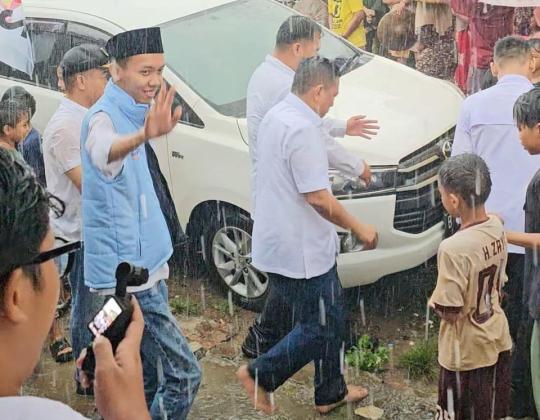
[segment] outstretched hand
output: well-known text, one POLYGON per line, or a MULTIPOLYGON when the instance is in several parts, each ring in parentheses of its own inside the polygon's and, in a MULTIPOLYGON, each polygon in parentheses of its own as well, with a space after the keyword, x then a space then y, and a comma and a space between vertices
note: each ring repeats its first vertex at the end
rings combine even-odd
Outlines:
POLYGON ((351 117, 347 122, 346 134, 350 136, 358 136, 369 140, 370 139, 377 134, 380 127, 377 125, 378 121, 376 120, 367 120, 366 116, 360 115, 351 117))
POLYGON ((156 138, 168 134, 173 129, 180 119, 182 112, 182 108, 179 106, 175 108, 172 113, 171 110, 176 92, 175 88, 172 85, 168 90, 167 88, 164 82, 163 82, 159 91, 155 98, 153 103, 150 108, 146 117, 144 128, 144 135, 146 140, 156 138))

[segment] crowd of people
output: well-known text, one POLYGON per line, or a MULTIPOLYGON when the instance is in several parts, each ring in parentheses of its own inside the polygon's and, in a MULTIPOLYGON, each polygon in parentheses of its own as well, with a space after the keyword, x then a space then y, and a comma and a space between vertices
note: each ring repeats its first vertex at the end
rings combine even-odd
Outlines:
POLYGON ((519 8, 489 5, 478 0, 297 0, 282 1, 348 40, 355 46, 410 66, 430 76, 455 82, 467 94, 472 94, 482 89, 490 75, 490 65, 496 40, 507 36, 540 37, 540 7, 527 7, 519 8))
MULTIPOLYGON (((151 142, 172 131, 183 111, 174 105, 175 87, 168 87, 162 76, 165 59, 159 28, 143 28, 116 34, 102 48, 84 43, 66 52, 58 68, 59 87, 65 96, 43 133, 43 140, 30 126, 36 105, 30 94, 18 86, 7 91, 0 103, 0 341, 0 418, 35 418, 80 419, 84 417, 64 405, 45 399, 20 396, 20 388, 33 371, 48 335, 54 357, 72 354, 77 358, 76 393, 94 395, 97 408, 104 419, 186 419, 201 382, 201 369, 169 308, 167 282, 173 246, 184 240, 167 185, 159 167, 151 142), (135 309, 124 338, 114 351, 107 337, 92 335, 87 325, 116 287, 115 270, 123 260, 150 271, 147 283, 127 286, 135 309), (53 323, 60 287, 58 267, 68 251, 74 257, 69 276, 72 298, 70 325, 71 346, 53 323), (82 370, 90 342, 97 362, 93 376, 82 370)), ((428 304, 440 318, 438 419, 487 419, 540 415, 540 271, 537 252, 540 241, 540 206, 538 200, 540 137, 540 89, 536 87, 540 46, 536 41, 500 33, 488 51, 471 41, 472 56, 465 86, 475 86, 485 75, 478 53, 481 49, 493 79, 490 86, 465 98, 460 112, 451 156, 439 170, 439 188, 444 208, 461 223, 459 231, 441 243, 438 255, 438 280, 428 304)), ((334 62, 318 55, 322 29, 313 19, 299 15, 289 17, 277 30, 275 47, 253 73, 247 89, 247 116, 252 173, 253 265, 269 276, 269 293, 263 312, 250 329, 241 349, 251 361, 238 370, 237 377, 256 409, 271 415, 277 408, 272 393, 307 364, 314 362, 315 411, 325 415, 340 405, 366 399, 369 389, 345 382, 343 359, 347 311, 336 265, 339 248, 335 225, 354 233, 367 250, 378 247, 377 229, 353 217, 331 193, 328 174, 331 167, 370 183, 370 164, 347 151, 336 139, 345 135, 371 139, 379 129, 377 122, 358 115, 343 121, 325 117, 339 94, 339 68, 334 62)), ((385 48, 380 29, 388 15, 393 19, 411 12, 406 0, 391 5, 373 0, 369 13, 360 2, 329 0, 323 9, 298 1, 310 11, 331 10, 330 18, 318 18, 361 47, 385 48)), ((455 4, 417 2, 415 13, 415 61, 418 68, 427 49, 440 52, 455 41, 455 4)), ((490 27, 506 31, 504 9, 481 6, 497 22, 490 27)), ((478 35, 478 15, 467 15, 468 33, 478 35)))

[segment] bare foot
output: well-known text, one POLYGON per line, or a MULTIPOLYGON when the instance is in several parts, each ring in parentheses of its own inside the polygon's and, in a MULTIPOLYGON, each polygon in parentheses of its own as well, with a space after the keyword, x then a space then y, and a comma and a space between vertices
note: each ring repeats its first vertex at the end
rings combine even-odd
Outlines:
POLYGON ((316 410, 321 414, 327 414, 338 407, 344 404, 349 403, 353 403, 361 401, 369 395, 369 393, 367 389, 360 386, 347 385, 348 393, 342 401, 333 404, 321 406, 316 406, 316 410))
POLYGON ((245 389, 248 395, 256 410, 260 410, 269 415, 273 413, 275 408, 271 402, 268 394, 265 390, 260 387, 256 387, 255 381, 249 373, 247 365, 243 365, 245 366, 240 367, 236 374, 238 379, 241 383, 245 389))

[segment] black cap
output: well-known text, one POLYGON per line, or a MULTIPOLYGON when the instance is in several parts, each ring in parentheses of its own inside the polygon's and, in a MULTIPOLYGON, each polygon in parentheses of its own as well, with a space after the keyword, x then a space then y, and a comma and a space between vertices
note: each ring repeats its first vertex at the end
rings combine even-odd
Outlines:
POLYGON ((132 56, 144 54, 161 54, 164 52, 162 42, 160 28, 158 27, 153 27, 147 28, 133 30, 121 33, 114 36, 107 42, 106 50, 110 57, 111 58, 120 59, 124 59, 132 56))
POLYGON ((60 67, 62 70, 62 74, 64 79, 75 74, 84 72, 96 68, 102 67, 108 65, 108 58, 103 49, 96 45, 92 44, 83 44, 72 48, 66 52, 60 63, 60 67))

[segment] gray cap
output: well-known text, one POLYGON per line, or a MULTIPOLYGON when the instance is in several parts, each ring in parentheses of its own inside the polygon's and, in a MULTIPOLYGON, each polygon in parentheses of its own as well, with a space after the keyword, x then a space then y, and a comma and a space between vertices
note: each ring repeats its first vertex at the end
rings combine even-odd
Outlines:
POLYGON ((75 74, 84 72, 96 68, 105 67, 108 63, 108 57, 102 48, 93 44, 83 44, 72 48, 66 52, 60 63, 60 66, 62 73, 64 79, 75 74))

